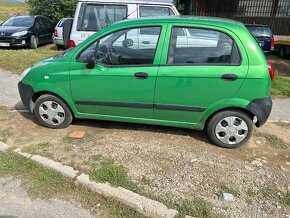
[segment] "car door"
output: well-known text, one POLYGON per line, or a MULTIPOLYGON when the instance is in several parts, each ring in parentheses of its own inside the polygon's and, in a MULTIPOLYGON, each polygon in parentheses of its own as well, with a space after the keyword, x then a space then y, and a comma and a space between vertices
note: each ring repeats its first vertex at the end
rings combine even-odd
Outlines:
POLYGON ((198 123, 208 110, 212 109, 217 105, 225 102, 234 95, 242 84, 248 72, 248 62, 246 54, 241 43, 235 34, 219 27, 206 29, 206 26, 186 25, 170 25, 171 31, 168 31, 165 42, 164 49, 166 51, 162 57, 160 69, 158 73, 154 103, 155 107, 154 112, 154 119, 193 123, 198 123), (184 30, 190 33, 187 40, 187 45, 184 41, 184 30))
POLYGON ((160 25, 147 27, 138 27, 116 31, 101 38, 94 42, 88 47, 79 53, 76 61, 71 64, 70 69, 70 77, 72 94, 77 110, 81 113, 96 115, 114 116, 118 118, 123 117, 146 118, 153 119, 153 101, 156 78, 158 70, 162 47, 165 34, 160 25), (159 43, 154 46, 147 42, 141 46, 139 45, 144 41, 140 34, 140 30, 152 29, 156 33, 155 37, 159 39, 159 43), (85 63, 88 57, 92 57, 93 55, 96 60, 96 66, 92 69, 87 69, 85 63))
POLYGON ((41 26, 42 26, 41 22, 40 17, 36 17, 35 20, 35 33, 38 39, 38 42, 41 43, 43 42, 43 36, 42 31, 43 31, 41 26))
POLYGON ((53 34, 52 29, 50 22, 47 18, 43 17, 42 20, 43 18, 44 26, 44 34, 45 42, 51 42, 52 40, 52 32, 53 34))

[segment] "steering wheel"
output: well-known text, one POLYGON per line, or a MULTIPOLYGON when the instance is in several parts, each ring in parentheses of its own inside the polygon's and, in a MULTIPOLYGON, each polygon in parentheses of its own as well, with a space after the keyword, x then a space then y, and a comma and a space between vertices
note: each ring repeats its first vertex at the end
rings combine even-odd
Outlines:
POLYGON ((107 50, 109 50, 108 55, 108 59, 110 62, 110 63, 114 65, 114 62, 112 58, 113 55, 118 57, 118 59, 119 63, 117 64, 122 64, 121 57, 121 56, 117 49, 113 47, 112 47, 107 50))

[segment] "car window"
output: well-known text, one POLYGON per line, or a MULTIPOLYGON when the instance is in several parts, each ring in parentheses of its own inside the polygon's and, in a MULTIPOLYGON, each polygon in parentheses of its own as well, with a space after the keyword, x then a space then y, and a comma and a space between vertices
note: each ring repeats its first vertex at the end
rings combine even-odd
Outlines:
POLYGON ((33 17, 13 17, 9 19, 2 24, 2 26, 6 26, 21 27, 31 27, 33 25, 34 19, 33 17))
POLYGON ((253 34, 254 37, 272 37, 272 34, 269 28, 267 27, 260 27, 251 26, 247 27, 249 31, 253 34))
POLYGON ((139 7, 140 13, 140 17, 145 17, 162 16, 167 16, 174 15, 174 13, 171 8, 167 7, 150 6, 141 6, 139 7))
POLYGON ((143 27, 137 28, 123 30, 112 33, 94 43, 81 53, 77 61, 84 61, 91 56, 95 58, 97 62, 106 65, 136 65, 153 64, 158 41, 161 29, 161 27, 143 27), (157 35, 144 35, 140 33, 145 29, 149 29, 155 32, 157 35))
POLYGON ((172 27, 167 63, 170 64, 191 64, 195 65, 202 64, 208 64, 227 65, 231 64, 235 65, 240 63, 240 58, 238 49, 233 39, 226 34, 218 31, 212 30, 194 28, 176 27, 172 27))
POLYGON ((127 16, 127 6, 121 5, 100 5, 90 4, 86 6, 84 13, 83 22, 82 20, 81 30, 86 31, 97 31, 103 29, 108 26, 116 22, 121 20, 125 17, 127 16))

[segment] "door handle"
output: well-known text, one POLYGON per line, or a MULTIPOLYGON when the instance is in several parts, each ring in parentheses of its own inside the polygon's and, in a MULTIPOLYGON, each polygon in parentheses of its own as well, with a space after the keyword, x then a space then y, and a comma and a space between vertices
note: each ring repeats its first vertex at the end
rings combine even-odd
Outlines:
POLYGON ((148 74, 144 72, 138 72, 134 74, 134 77, 137 79, 147 79, 148 78, 148 74))
POLYGON ((238 76, 235 74, 225 74, 221 76, 221 79, 225 81, 234 81, 238 79, 238 76))

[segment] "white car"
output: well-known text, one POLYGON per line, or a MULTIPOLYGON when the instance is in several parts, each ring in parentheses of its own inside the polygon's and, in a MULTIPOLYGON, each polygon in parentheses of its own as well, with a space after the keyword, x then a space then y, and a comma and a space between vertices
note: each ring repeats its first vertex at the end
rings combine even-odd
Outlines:
POLYGON ((150 1, 146 0, 91 0, 79 0, 77 6, 73 22, 70 38, 70 47, 74 47, 83 41, 96 32, 120 20, 141 17, 163 16, 180 15, 171 0, 154 0, 150 1))
POLYGON ((64 46, 63 31, 63 26, 65 21, 69 19, 74 19, 72 18, 64 18, 60 20, 57 24, 54 30, 53 39, 54 43, 57 47, 59 50, 59 48, 64 46))

